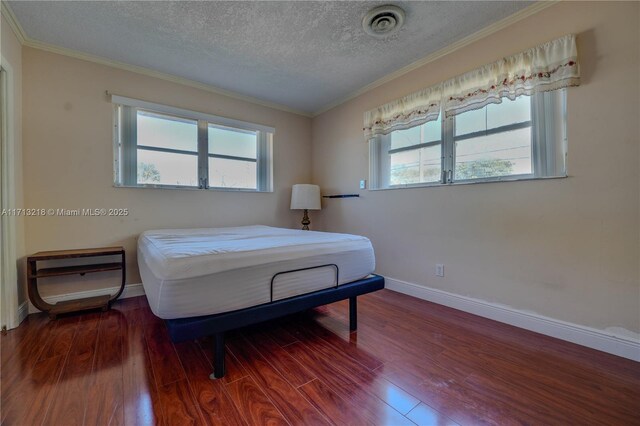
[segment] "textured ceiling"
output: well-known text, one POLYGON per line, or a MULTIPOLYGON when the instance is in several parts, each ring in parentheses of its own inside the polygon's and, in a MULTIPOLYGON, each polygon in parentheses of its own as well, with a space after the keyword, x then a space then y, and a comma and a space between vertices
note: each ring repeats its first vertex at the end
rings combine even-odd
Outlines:
POLYGON ((11 1, 10 5, 28 37, 38 41, 179 76, 311 114, 344 98, 370 83, 528 6, 530 2, 497 1, 445 2, 315 2, 264 2, 260 1, 206 2, 75 1, 69 2, 11 1), (366 35, 361 26, 361 19, 371 7, 390 3, 398 5, 406 11, 405 25, 399 32, 386 39, 376 39, 366 35))

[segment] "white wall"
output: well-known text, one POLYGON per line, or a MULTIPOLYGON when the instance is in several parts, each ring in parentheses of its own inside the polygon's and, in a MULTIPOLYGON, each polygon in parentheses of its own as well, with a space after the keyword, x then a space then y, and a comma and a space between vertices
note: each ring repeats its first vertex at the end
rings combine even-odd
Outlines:
MULTIPOLYGON (((35 208, 129 208, 130 215, 125 217, 29 217, 26 222, 26 250, 30 253, 42 250, 123 245, 127 251, 128 283, 140 283, 136 260, 136 238, 143 230, 162 228, 207 227, 261 224, 288 227, 297 226, 298 214, 289 210, 291 184, 308 182, 310 178, 310 118, 297 115, 131 72, 31 48, 23 47, 24 145, 25 206, 35 208), (112 104, 105 94, 107 90, 120 95, 276 127, 274 138, 274 193, 265 193, 119 188, 113 186, 112 104)), ((96 288, 102 285, 117 286, 117 274, 105 274, 57 280, 55 287, 45 281, 42 286, 43 296, 96 288)))
POLYGON ((312 126, 313 181, 327 193, 360 193, 362 198, 325 200, 315 219, 325 230, 367 235, 375 245, 378 273, 401 280, 499 304, 598 329, 621 327, 633 333, 640 332, 640 243, 639 60, 639 3, 587 3, 563 2, 365 93, 313 119, 312 126), (569 179, 377 191, 358 191, 358 181, 368 177, 368 148, 362 135, 363 113, 374 107, 508 55, 569 33, 576 33, 583 78, 581 87, 568 89, 569 179), (446 277, 434 277, 435 263, 445 263, 446 277))
MULTIPOLYGON (((28 218, 24 254, 39 250, 123 244, 128 251, 129 283, 140 282, 135 261, 135 237, 145 229, 173 227, 222 226, 255 223, 297 227, 300 215, 287 209, 291 184, 310 181, 321 185, 325 193, 357 192, 358 181, 368 176, 368 150, 362 135, 363 111, 507 55, 571 32, 577 34, 583 74, 583 86, 568 91, 569 179, 383 191, 360 191, 362 198, 323 200, 323 211, 311 213, 314 226, 327 230, 364 234, 372 239, 376 250, 379 273, 401 280, 480 299, 599 329, 618 327, 640 333, 640 239, 639 60, 638 3, 561 3, 374 89, 311 120, 310 119, 141 75, 29 48, 23 48, 24 102, 24 207, 78 208, 85 207, 128 207, 132 213, 127 218, 28 218), (275 126, 275 194, 259 194, 112 188, 111 107, 104 90, 179 107, 275 126), (436 262, 446 264, 446 278, 436 278, 432 272, 436 262)), ((45 286, 43 293, 52 294, 94 288, 81 280, 67 285, 45 286)))

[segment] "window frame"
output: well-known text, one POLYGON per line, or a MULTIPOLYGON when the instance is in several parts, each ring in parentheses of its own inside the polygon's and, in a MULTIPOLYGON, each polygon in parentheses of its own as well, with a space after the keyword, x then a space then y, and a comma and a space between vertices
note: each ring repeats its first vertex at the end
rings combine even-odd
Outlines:
POLYGON ((272 149, 274 128, 267 126, 149 102, 111 94, 113 106, 114 187, 224 191, 245 192, 273 192, 273 158, 272 149), (137 183, 137 149, 185 155, 197 155, 197 176, 198 186, 137 183), (155 114, 193 121, 197 123, 197 151, 137 145, 137 114, 139 110, 155 114), (209 186, 209 158, 221 158, 239 161, 250 161, 256 163, 256 188, 242 188, 209 186), (235 131, 256 133, 256 159, 209 153, 208 125, 235 131))
POLYGON ((426 187, 437 187, 485 183, 567 178, 567 136, 566 89, 560 89, 552 92, 542 92, 530 96, 531 108, 530 120, 467 134, 455 138, 455 116, 443 118, 441 122, 441 137, 439 141, 418 144, 390 150, 391 133, 369 139, 369 167, 370 191, 426 187), (455 180, 456 141, 484 135, 496 134, 531 126, 531 151, 532 173, 455 180), (389 185, 390 171, 390 161, 385 161, 385 157, 397 152, 416 150, 437 144, 441 144, 441 179, 437 181, 389 185), (546 152, 549 146, 548 140, 551 136, 551 128, 557 132, 561 128, 560 140, 555 142, 562 149, 564 169, 562 173, 550 174, 553 170, 557 171, 557 162, 561 160, 555 156, 549 156, 546 152), (386 187, 379 184, 381 179, 386 181, 386 187), (526 126, 522 123, 531 123, 526 126))

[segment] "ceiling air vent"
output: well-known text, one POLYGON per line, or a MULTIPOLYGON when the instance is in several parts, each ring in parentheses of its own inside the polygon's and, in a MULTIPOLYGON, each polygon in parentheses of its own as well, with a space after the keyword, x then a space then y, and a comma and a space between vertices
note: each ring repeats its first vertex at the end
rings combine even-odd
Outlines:
POLYGON ((366 14, 362 24, 365 32, 374 37, 380 38, 388 36, 397 32, 402 27, 405 17, 404 11, 399 7, 391 5, 384 5, 373 9, 366 14))

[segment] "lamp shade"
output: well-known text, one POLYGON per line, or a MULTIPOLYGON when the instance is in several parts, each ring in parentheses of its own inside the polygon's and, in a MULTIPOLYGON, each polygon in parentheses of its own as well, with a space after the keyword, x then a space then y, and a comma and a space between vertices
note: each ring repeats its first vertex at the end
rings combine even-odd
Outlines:
POLYGON ((319 186, 308 184, 295 184, 292 188, 291 204, 290 209, 296 209, 321 210, 320 190, 319 186))

